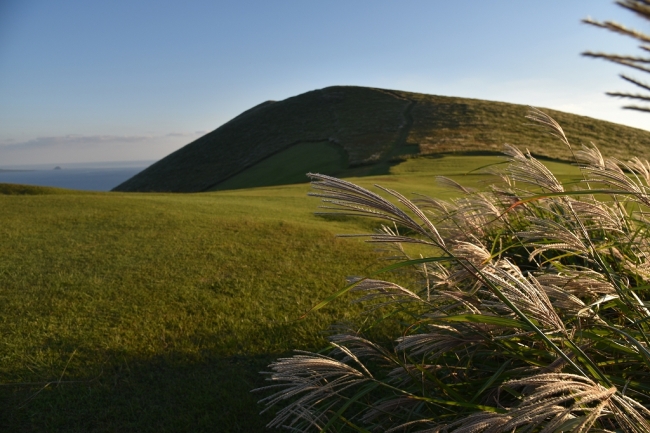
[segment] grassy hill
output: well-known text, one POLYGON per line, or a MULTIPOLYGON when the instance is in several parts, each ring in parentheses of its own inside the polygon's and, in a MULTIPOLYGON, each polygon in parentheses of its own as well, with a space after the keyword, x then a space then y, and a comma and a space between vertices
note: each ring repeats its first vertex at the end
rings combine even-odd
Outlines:
MULTIPOLYGON (((194 194, 138 193, 92 193, 50 188, 0 184, 0 237, 4 240, 0 258, 0 431, 43 432, 183 432, 187 431, 260 432, 271 415, 259 415, 258 398, 249 391, 266 383, 260 373, 270 361, 295 349, 316 349, 323 341, 323 332, 332 322, 351 318, 356 312, 342 300, 300 320, 301 315, 317 302, 343 286, 346 275, 366 275, 385 264, 381 254, 359 240, 335 238, 334 234, 368 232, 374 223, 357 219, 314 217, 319 201, 305 197, 310 186, 303 184, 250 188, 258 182, 292 183, 307 170, 344 174, 367 188, 377 183, 404 193, 417 192, 445 199, 455 193, 437 186, 434 176, 444 174, 468 186, 480 186, 491 178, 471 170, 503 160, 489 153, 508 142, 528 147, 534 152, 558 159, 569 155, 541 132, 524 125, 525 107, 490 102, 437 97, 371 89, 338 87, 305 94, 323 104, 303 124, 303 130, 327 132, 334 124, 337 135, 313 136, 313 141, 285 141, 279 115, 269 109, 284 105, 283 124, 297 128, 296 116, 305 95, 256 107, 169 157, 174 164, 159 162, 124 185, 148 175, 170 191, 223 190, 194 194), (210 141, 216 137, 235 137, 244 130, 250 137, 218 156, 228 146, 210 141), (245 129, 252 117, 266 118, 263 131, 245 129), (255 146, 255 137, 273 137, 277 151, 269 153, 267 143, 255 146), (359 118, 355 96, 364 95, 367 111, 359 118), (182 173, 189 165, 197 168, 190 177, 182 173), (433 121, 439 135, 426 134, 433 121), (356 128, 361 117, 368 129, 356 128)), ((581 139, 597 142, 605 154, 623 157, 646 148, 648 133, 586 118, 553 112, 575 144, 581 139)), ((563 179, 576 179, 578 170, 567 163, 545 161, 563 179)))
MULTIPOLYGON (((0 431, 42 432, 202 432, 261 432, 270 415, 259 415, 258 395, 251 394, 250 389, 266 384, 260 374, 271 360, 297 349, 315 349, 322 343, 322 332, 334 321, 349 318, 355 313, 344 300, 298 320, 315 303, 343 286, 347 275, 364 275, 385 264, 371 246, 355 239, 336 238, 334 234, 368 232, 374 223, 353 219, 325 219, 313 215, 320 201, 306 197, 307 184, 188 194, 134 193, 97 193, 0 184, 0 236, 4 241, 0 256, 0 431)), ((418 192, 444 198, 454 193, 436 185, 434 175, 443 174, 474 187, 490 179, 485 175, 463 173, 502 160, 494 156, 445 155, 438 158, 410 159, 392 167, 387 175, 350 179, 370 188, 375 182, 406 193, 418 192)), ((574 166, 550 161, 553 170, 571 179, 577 174, 574 166)))
MULTIPOLYGON (((410 157, 459 152, 499 152, 505 143, 526 147, 535 155, 561 160, 571 160, 571 152, 552 136, 544 136, 524 119, 529 108, 519 105, 472 99, 429 95, 399 91, 349 86, 335 86, 309 92, 277 102, 268 101, 250 109, 213 131, 164 158, 115 188, 115 191, 151 191, 196 192, 306 182, 305 173, 311 171, 344 177, 387 174, 391 166, 410 157)), ((650 147, 650 132, 590 118, 551 110, 545 110, 559 122, 574 145, 596 143, 605 154, 625 159, 647 152, 650 147)))

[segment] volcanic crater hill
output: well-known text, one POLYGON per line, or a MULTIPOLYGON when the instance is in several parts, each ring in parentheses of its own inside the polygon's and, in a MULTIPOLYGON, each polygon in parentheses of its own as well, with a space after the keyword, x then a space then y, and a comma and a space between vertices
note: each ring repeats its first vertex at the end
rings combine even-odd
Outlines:
MULTIPOLYGON (((465 98, 438 96, 383 89, 349 86, 335 86, 309 92, 280 101, 267 101, 248 110, 211 132, 167 156, 116 187, 113 191, 194 192, 304 182, 309 171, 344 177, 387 173, 389 166, 406 158, 447 153, 499 153, 506 142, 528 150, 536 156, 571 161, 571 152, 559 140, 524 119, 530 108, 521 105, 465 98)), ((647 155, 650 148, 650 132, 613 123, 547 109, 542 109, 560 123, 573 146, 596 144, 605 155, 625 160, 635 156, 647 155)))

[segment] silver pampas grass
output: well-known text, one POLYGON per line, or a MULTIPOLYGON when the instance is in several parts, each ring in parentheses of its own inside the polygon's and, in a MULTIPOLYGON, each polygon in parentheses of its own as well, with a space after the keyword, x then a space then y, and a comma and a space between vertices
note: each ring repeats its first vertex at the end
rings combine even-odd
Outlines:
MULTIPOLYGON (((468 433, 585 431, 650 432, 650 221, 648 217, 650 164, 638 158, 628 162, 603 157, 595 147, 584 147, 574 153, 583 176, 577 187, 564 185, 540 161, 510 145, 504 150, 510 165, 499 175, 506 182, 478 192, 445 178, 440 182, 454 189, 462 196, 449 202, 423 196, 411 201, 396 191, 380 188, 388 199, 344 180, 312 173, 313 195, 324 200, 323 212, 375 218, 385 223, 377 232, 367 235, 370 242, 389 245, 402 259, 384 268, 387 275, 394 270, 410 272, 410 286, 376 278, 354 278, 349 285, 317 306, 321 306, 348 292, 356 293, 372 318, 399 317, 401 326, 391 342, 372 340, 371 319, 348 331, 332 333, 329 347, 318 353, 299 353, 271 364, 264 403, 279 410, 270 425, 295 431, 424 432, 468 433)), ((543 112, 534 109, 528 117, 569 146, 561 126, 543 112)))

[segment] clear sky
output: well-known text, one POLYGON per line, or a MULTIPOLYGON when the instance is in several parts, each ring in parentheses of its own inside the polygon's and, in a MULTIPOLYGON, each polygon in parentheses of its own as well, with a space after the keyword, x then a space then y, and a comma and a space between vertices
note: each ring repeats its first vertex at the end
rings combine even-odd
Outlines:
POLYGON ((547 107, 617 122, 650 130, 650 115, 619 109, 623 102, 603 95, 605 91, 636 90, 618 78, 620 72, 647 78, 609 63, 579 56, 586 49, 635 54, 639 53, 633 40, 579 23, 582 18, 611 19, 648 31, 648 25, 608 0, 395 0, 207 1, 125 0, 98 1, 78 0, 0 0, 0 165, 158 159, 223 124, 246 109, 267 100, 278 100, 330 85, 360 85, 442 95, 470 97, 547 107))

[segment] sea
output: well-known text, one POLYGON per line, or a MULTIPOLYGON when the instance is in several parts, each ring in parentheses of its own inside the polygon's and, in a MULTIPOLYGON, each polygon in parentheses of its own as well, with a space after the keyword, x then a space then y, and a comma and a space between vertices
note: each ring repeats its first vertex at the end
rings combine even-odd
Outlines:
POLYGON ((22 166, 0 166, 0 183, 10 183, 64 188, 77 190, 96 191, 109 191, 115 187, 151 165, 155 161, 129 161, 125 162, 91 163, 24 165, 22 166))

